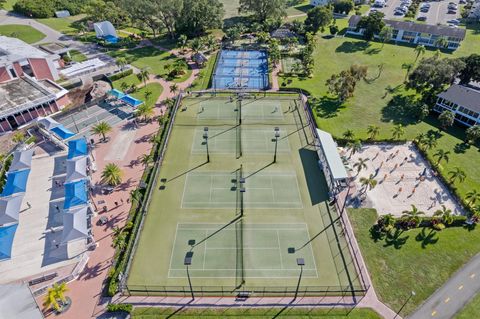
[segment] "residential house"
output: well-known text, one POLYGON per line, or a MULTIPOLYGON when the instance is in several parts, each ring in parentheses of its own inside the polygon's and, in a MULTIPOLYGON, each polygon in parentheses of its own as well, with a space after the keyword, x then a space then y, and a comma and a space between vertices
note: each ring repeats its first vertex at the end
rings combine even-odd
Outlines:
POLYGON ((467 126, 480 125, 480 87, 466 86, 454 84, 445 91, 439 94, 437 100, 436 104, 434 107, 434 111, 440 113, 446 110, 453 112, 455 115, 455 120, 459 123, 463 124, 467 126))

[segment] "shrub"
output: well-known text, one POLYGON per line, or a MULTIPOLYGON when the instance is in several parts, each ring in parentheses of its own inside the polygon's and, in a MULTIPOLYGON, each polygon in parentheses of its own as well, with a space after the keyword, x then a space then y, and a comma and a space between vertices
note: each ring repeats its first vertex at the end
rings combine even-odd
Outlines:
POLYGON ((35 0, 18 0, 13 7, 14 11, 22 14, 29 17, 38 18, 49 18, 54 16, 55 11, 62 10, 68 10, 72 15, 76 15, 82 12, 84 0, 41 0, 43 1, 35 0))
POLYGON ((112 81, 113 82, 130 75, 133 74, 133 69, 127 69, 127 70, 120 72, 114 74, 108 77, 110 81, 112 81))
POLYGON ((107 311, 110 312, 117 312, 121 311, 125 312, 129 314, 131 313, 133 309, 133 305, 131 304, 108 304, 107 307, 107 311))

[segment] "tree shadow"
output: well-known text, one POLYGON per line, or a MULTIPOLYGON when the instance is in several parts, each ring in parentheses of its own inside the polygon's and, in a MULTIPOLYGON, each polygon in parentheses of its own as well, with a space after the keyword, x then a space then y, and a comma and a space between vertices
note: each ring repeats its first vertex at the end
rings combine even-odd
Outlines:
POLYGON ((379 48, 368 48, 363 52, 368 55, 372 55, 377 54, 381 52, 381 49, 379 48))
POLYGON ((335 52, 348 53, 353 53, 361 51, 364 51, 369 48, 371 44, 365 41, 354 41, 356 42, 350 41, 345 41, 339 46, 335 49, 335 52))
POLYGON ((384 247, 387 247, 392 246, 396 249, 400 249, 405 244, 409 237, 408 235, 403 237, 401 237, 404 231, 400 229, 396 229, 393 233, 388 233, 385 239, 385 242, 384 247))
POLYGON ((411 116, 411 109, 407 106, 416 104, 416 95, 403 95, 399 94, 394 96, 382 110, 382 122, 392 122, 395 124, 401 124, 405 126, 414 124, 418 123, 418 120, 411 116))
POLYGON ((435 239, 435 237, 437 233, 434 229, 430 229, 429 233, 427 235, 426 231, 426 227, 424 227, 420 233, 415 237, 416 241, 421 242, 421 246, 424 250, 428 245, 432 245, 437 243, 439 239, 437 236, 435 239))
POLYGON ((324 118, 331 118, 336 117, 339 110, 344 107, 342 102, 335 98, 333 98, 326 96, 311 101, 310 105, 317 116, 324 118))
POLYGON ((385 239, 386 235, 385 233, 381 231, 379 227, 376 224, 369 229, 370 237, 375 243, 381 241, 385 239))
POLYGON ((466 153, 467 150, 470 149, 471 145, 469 143, 463 142, 459 142, 461 143, 457 143, 454 147, 454 152, 458 154, 462 154, 466 153))

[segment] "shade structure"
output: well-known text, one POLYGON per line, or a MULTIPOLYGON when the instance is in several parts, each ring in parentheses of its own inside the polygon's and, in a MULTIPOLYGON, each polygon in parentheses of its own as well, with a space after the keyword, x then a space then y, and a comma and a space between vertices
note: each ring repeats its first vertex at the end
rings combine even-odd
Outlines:
POLYGON ((0 227, 0 260, 10 259, 11 255, 12 247, 16 230, 17 230, 18 224, 14 224, 12 225, 7 226, 3 227, 0 227))
POLYGON ((46 130, 50 130, 60 125, 61 124, 49 117, 40 117, 37 119, 37 123, 42 125, 46 130))
POLYGON ((65 196, 64 209, 69 209, 76 206, 79 206, 88 204, 87 187, 87 180, 80 180, 73 182, 64 184, 65 188, 65 196))
POLYGON ((144 103, 144 102, 133 97, 129 95, 125 95, 125 96, 121 98, 122 101, 128 104, 133 107, 136 107, 144 103))
POLYGON ((24 193, 26 190, 26 186, 30 169, 15 171, 7 173, 7 180, 2 193, 0 196, 3 197, 10 196, 14 194, 20 193, 24 193))
POLYGON ((57 135, 59 137, 64 140, 74 136, 76 134, 67 129, 62 125, 59 125, 55 127, 50 130, 57 135))
POLYGON ((15 151, 13 154, 14 156, 11 164, 9 170, 10 172, 15 171, 17 171, 31 168, 31 162, 34 150, 35 149, 29 149, 31 150, 19 151, 15 151))
POLYGON ((108 94, 118 99, 120 99, 124 97, 125 95, 122 91, 115 89, 113 89, 109 91, 108 94))
POLYGON ((69 183, 83 179, 85 179, 88 177, 87 172, 87 157, 83 156, 81 157, 76 157, 72 159, 66 161, 66 182, 69 183))
POLYGON ((80 156, 86 156, 88 155, 88 151, 87 142, 85 138, 79 138, 81 139, 70 140, 68 143, 68 152, 67 159, 71 159, 80 156))
POLYGON ((100 22, 94 23, 94 29, 97 37, 100 38, 104 37, 109 36, 117 37, 117 34, 115 28, 110 21, 104 21, 100 22))
POLYGON ((83 239, 88 237, 88 225, 87 220, 88 206, 84 206, 75 208, 66 211, 62 214, 63 222, 62 243, 67 243, 74 240, 83 239))
POLYGON ((18 223, 19 218, 19 214, 21 207, 23 196, 19 195, 17 196, 13 196, 2 198, 0 198, 0 225, 14 223, 18 223))

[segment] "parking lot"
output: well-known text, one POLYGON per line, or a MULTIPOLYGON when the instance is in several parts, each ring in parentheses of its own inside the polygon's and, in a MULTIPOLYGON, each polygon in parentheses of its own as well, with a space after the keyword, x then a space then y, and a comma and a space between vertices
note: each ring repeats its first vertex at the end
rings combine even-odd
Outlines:
MULTIPOLYGON (((444 0, 440 1, 426 1, 421 3, 418 10, 417 15, 413 18, 407 18, 407 20, 418 22, 417 19, 420 16, 425 16, 426 20, 421 23, 424 23, 433 25, 442 24, 447 25, 449 20, 456 19, 460 17, 461 9, 459 3, 460 0, 444 0), (458 7, 456 14, 448 13, 448 7, 450 2, 456 3, 458 7), (430 4, 430 9, 426 12, 421 12, 420 8, 421 8, 424 3, 430 4)), ((385 18, 388 19, 403 20, 404 16, 399 15, 395 15, 395 9, 401 5, 402 0, 388 0, 385 7, 381 8, 371 8, 382 12, 385 14, 385 18)))

